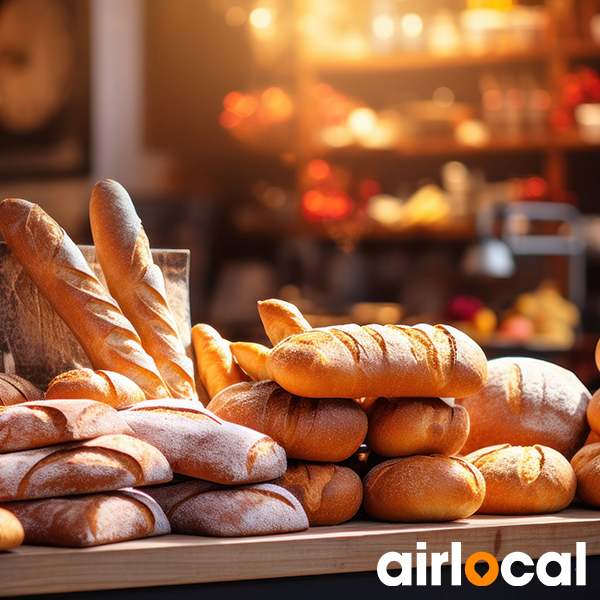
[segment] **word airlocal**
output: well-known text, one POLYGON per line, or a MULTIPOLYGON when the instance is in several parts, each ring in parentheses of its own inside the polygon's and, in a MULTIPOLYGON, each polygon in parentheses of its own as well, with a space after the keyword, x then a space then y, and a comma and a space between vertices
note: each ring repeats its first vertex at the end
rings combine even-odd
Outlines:
MULTIPOLYGON (((505 557, 500 565, 494 556, 486 552, 475 552, 465 562, 465 575, 471 584, 478 586, 487 586, 494 582, 500 573, 505 582, 512 586, 525 586, 536 576, 546 586, 571 586, 571 553, 546 552, 539 557, 534 571, 529 571, 517 576, 512 573, 512 566, 516 563, 520 563, 527 567, 534 567, 534 560, 523 552, 512 552, 505 557), (488 563, 488 570, 482 577, 475 569, 475 565, 479 560, 488 563), (549 575, 547 569, 548 565, 554 562, 559 564, 560 572, 556 575, 549 575)), ((377 573, 381 582, 387 586, 412 585, 413 576, 412 561, 412 553, 388 552, 381 557, 377 566, 377 573), (388 573, 388 568, 398 563, 402 569, 399 575, 393 576, 388 573)), ((453 586, 462 585, 462 555, 460 542, 452 542, 449 561, 449 552, 431 553, 430 561, 431 569, 431 585, 441 585, 441 568, 443 564, 450 562, 451 574, 451 582, 453 586)), ((575 586, 586 586, 586 542, 577 542, 575 557, 575 586)), ((416 552, 416 586, 427 586, 427 552, 416 552)), ((417 550, 426 550, 426 542, 417 542, 417 550)))

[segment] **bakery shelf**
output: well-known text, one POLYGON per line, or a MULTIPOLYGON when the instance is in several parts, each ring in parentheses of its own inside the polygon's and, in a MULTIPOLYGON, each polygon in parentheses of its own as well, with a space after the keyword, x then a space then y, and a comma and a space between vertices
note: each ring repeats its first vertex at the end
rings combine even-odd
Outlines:
POLYGON ((315 527, 300 533, 240 538, 216 538, 176 535, 120 543, 85 549, 76 549, 24 546, 0 554, 0 597, 10 596, 231 581, 375 571, 379 559, 385 552, 416 552, 416 541, 427 542, 427 553, 449 551, 453 542, 462 542, 462 563, 474 552, 488 552, 500 560, 513 551, 527 552, 534 559, 549 551, 575 553, 576 542, 586 542, 587 555, 600 555, 600 512, 574 506, 558 513, 534 516, 474 516, 468 519, 444 523, 397 524, 356 521, 333 527, 315 527))

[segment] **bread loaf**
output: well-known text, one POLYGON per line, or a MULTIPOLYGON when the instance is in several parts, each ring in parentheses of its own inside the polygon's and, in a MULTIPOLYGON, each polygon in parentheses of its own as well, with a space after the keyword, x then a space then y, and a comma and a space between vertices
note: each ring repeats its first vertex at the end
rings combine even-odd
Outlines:
POLYGON ((310 526, 323 525, 334 525, 342 523, 354 517, 362 503, 363 491, 361 479, 355 472, 348 468, 331 463, 321 463, 289 460, 286 473, 272 482, 275 485, 283 487, 296 497, 305 510, 310 526))
POLYGON ((372 518, 394 522, 424 522, 447 521, 466 518, 476 512, 482 504, 486 491, 486 486, 483 476, 473 465, 457 457, 449 457, 442 455, 417 455, 409 457, 390 459, 374 467, 363 479, 364 493, 363 508, 372 518))
POLYGON ((565 457, 554 449, 540 445, 524 447, 505 444, 477 450, 464 458, 479 469, 486 482, 486 492, 485 499, 477 512, 487 514, 536 514, 560 511, 568 506, 574 498, 577 483, 573 469, 565 457))
POLYGON ((0 373, 0 406, 8 406, 29 401, 44 400, 44 393, 34 385, 25 379, 15 374, 10 374, 0 373))
POLYGON ((89 547, 170 533, 170 527, 167 519, 159 505, 145 493, 135 489, 126 489, 115 492, 108 492, 96 494, 5 503, 1 506, 15 515, 22 524, 25 532, 25 543, 33 545, 79 547, 89 547))
POLYGON ((173 316, 167 301, 164 280, 161 270, 153 261, 148 240, 130 197, 126 190, 117 181, 104 180, 94 184, 89 207, 91 229, 98 258, 110 292, 139 335, 144 349, 154 360, 159 371, 173 398, 193 398, 195 391, 193 361, 187 356, 173 316))
POLYGON ((379 455, 387 457, 399 457, 420 454, 437 454, 452 455, 458 453, 466 441, 469 431, 469 417, 466 409, 458 405, 450 406, 438 398, 380 398, 373 402, 368 411, 369 426, 366 441, 367 446, 379 455))
POLYGON ((474 393, 485 384, 487 369, 486 357, 480 347, 465 334, 449 326, 418 325, 414 327, 394 325, 375 325, 366 326, 350 325, 318 329, 287 338, 272 349, 267 358, 266 366, 269 377, 291 393, 307 397, 332 397, 355 398, 379 396, 390 397, 463 397, 474 393))
POLYGON ((584 502, 595 507, 600 507, 600 443, 596 442, 585 446, 576 453, 571 460, 571 465, 575 473, 577 481, 577 488, 576 495, 584 502))
POLYGON ((197 362, 198 374, 208 394, 211 399, 222 390, 233 384, 248 380, 248 377, 236 362, 230 348, 230 342, 222 338, 220 334, 211 326, 207 324, 200 323, 193 326, 191 332, 191 337, 197 362))
POLYGON ((227 487, 204 481, 194 480, 167 486, 161 486, 149 489, 148 493, 157 501, 167 515, 174 533, 227 537, 238 536, 267 535, 305 530, 309 525, 305 512, 296 498, 283 488, 267 483, 231 487, 227 487))
POLYGON ((145 400, 145 395, 139 386, 129 379, 115 372, 102 370, 96 371, 89 369, 77 369, 57 375, 49 384, 46 393, 46 399, 89 399, 107 404, 118 410, 123 409, 145 400))
POLYGON ((292 335, 303 333, 312 330, 311 326, 294 304, 278 299, 269 299, 267 300, 258 302, 258 311, 266 333, 268 338, 274 346, 284 339, 292 335))
POLYGON ((269 437, 245 427, 224 421, 197 403, 191 403, 181 400, 172 400, 166 403, 158 401, 147 401, 120 412, 133 430, 135 435, 157 447, 166 457, 174 472, 218 483, 230 485, 267 481, 281 475, 286 470, 286 458, 284 450, 269 437))
POLYGON ((86 400, 45 400, 37 402, 29 402, 7 407, 0 407, 0 453, 19 451, 71 441, 89 439, 103 435, 116 434, 132 435, 133 431, 116 410, 103 403, 86 400))
POLYGON ((600 388, 592 395, 587 407, 586 413, 589 426, 593 432, 600 435, 600 388))
POLYGON ((347 459, 360 447, 367 433, 368 421, 365 413, 355 401, 344 398, 304 398, 290 394, 273 381, 267 380, 253 383, 247 382, 230 386, 218 394, 209 404, 208 409, 224 420, 256 430, 269 436, 284 448, 288 458, 328 462, 337 462, 347 459))
POLYGON ((256 381, 261 381, 269 378, 266 369, 266 360, 270 349, 260 344, 251 342, 234 342, 230 344, 231 352, 236 362, 249 377, 256 381))
POLYGON ((169 393, 152 359, 143 349, 137 333, 91 270, 80 251, 60 226, 38 206, 21 199, 6 199, 0 203, 0 231, 11 249, 25 270, 58 314, 69 327, 81 345, 94 368, 116 371, 136 382, 143 390, 148 398, 169 397, 169 393))
POLYGON ((0 455, 0 502, 64 496, 117 490, 125 487, 151 485, 169 482, 172 478, 172 472, 166 458, 155 447, 134 437, 123 435, 107 435, 81 442, 72 442, 41 448, 0 455))
POLYGON ((543 445, 551 447, 562 453, 569 459, 584 443, 589 432, 586 416, 590 393, 573 373, 552 363, 538 359, 517 357, 490 359, 487 384, 474 395, 456 401, 468 410, 470 421, 470 434, 461 452, 467 454, 477 449, 505 443, 524 446, 543 445))
POLYGON ((22 544, 24 539, 24 530, 19 520, 10 512, 5 509, 0 508, 0 551, 9 550, 22 544))

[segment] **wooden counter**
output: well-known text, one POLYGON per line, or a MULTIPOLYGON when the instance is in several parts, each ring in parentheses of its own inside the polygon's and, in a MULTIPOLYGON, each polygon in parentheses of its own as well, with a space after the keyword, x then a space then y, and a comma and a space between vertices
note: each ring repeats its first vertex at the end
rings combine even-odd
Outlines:
POLYGON ((462 563, 474 552, 485 551, 501 560, 510 552, 523 551, 535 559, 547 551, 575 553, 575 542, 586 542, 588 555, 600 555, 600 511, 574 507, 555 514, 523 517, 476 516, 461 521, 432 524, 396 524, 356 521, 333 527, 315 527, 300 533, 271 536, 236 538, 219 538, 173 535, 83 549, 23 546, 8 552, 0 552, 0 596, 8 596, 170 585, 368 571, 375 571, 380 557, 388 551, 409 552, 416 554, 416 541, 426 541, 428 558, 431 552, 449 552, 451 542, 462 542, 462 563))

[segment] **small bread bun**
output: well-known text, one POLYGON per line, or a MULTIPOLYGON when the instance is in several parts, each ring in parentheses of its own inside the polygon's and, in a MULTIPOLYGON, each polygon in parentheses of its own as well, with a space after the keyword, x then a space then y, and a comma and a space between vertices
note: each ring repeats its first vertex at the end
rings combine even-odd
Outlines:
POLYGON ((600 442, 600 435, 595 432, 591 430, 585 442, 584 446, 587 445, 600 442))
POLYGON ((17 517, 7 510, 0 508, 0 551, 11 549, 23 543, 25 534, 23 527, 17 517))
POLYGON ((594 393, 589 402, 587 408, 587 420, 591 430, 597 434, 600 434, 600 389, 594 393))
POLYGON ((600 443, 594 443, 585 446, 579 450, 571 460, 571 466, 573 467, 577 480, 577 490, 576 494, 583 502, 596 507, 600 507, 600 443))
POLYGON ((579 379, 570 371, 552 363, 537 359, 520 357, 490 359, 488 366, 488 379, 483 388, 471 396, 456 400, 468 410, 470 421, 470 433, 461 453, 466 455, 478 449, 500 444, 529 446, 540 444, 556 449, 570 459, 584 443, 589 432, 586 412, 591 395, 579 379))
POLYGON ((477 450, 464 458, 477 467, 481 472, 486 482, 486 493, 484 501, 478 512, 486 514, 536 514, 560 511, 568 506, 574 498, 577 482, 573 469, 565 457, 554 449, 540 445, 524 447, 506 444, 477 450))
POLYGON ((394 522, 428 522, 449 521, 468 517, 477 511, 483 502, 486 486, 482 475, 473 465, 457 457, 450 457, 442 455, 418 456, 391 459, 381 463, 372 469, 364 478, 364 491, 363 508, 372 518, 394 522))
POLYGON ((8 406, 30 401, 44 400, 44 393, 34 385, 22 377, 15 374, 0 373, 0 406, 8 406))
POLYGON ((363 489, 360 477, 349 468, 330 463, 320 463, 289 460, 287 469, 284 475, 271 482, 284 488, 294 495, 302 505, 308 517, 310 526, 321 525, 334 525, 342 523, 352 518, 358 511, 362 503, 363 489))
POLYGON ((253 429, 269 436, 285 449, 288 458, 324 462, 339 462, 351 456, 364 441, 369 422, 364 411, 354 400, 343 398, 306 398, 292 395, 271 380, 251 383, 241 383, 226 388, 210 402, 208 409, 223 420, 253 429))
POLYGON ((380 397, 371 404, 368 415, 369 425, 366 441, 367 446, 379 455, 387 457, 399 457, 420 454, 435 454, 454 455, 461 449, 467 439, 469 431, 469 418, 467 410, 460 405, 450 406, 438 398, 386 398, 380 397))
POLYGON ((127 408, 146 399, 143 391, 135 382, 116 372, 101 370, 95 371, 85 368, 65 372, 55 377, 49 384, 46 394, 46 399, 89 399, 105 403, 118 410, 127 408))

